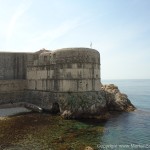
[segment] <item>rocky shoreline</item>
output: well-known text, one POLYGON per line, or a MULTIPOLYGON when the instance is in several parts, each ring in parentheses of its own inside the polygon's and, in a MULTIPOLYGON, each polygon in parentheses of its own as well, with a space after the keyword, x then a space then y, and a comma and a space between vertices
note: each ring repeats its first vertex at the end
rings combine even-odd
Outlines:
POLYGON ((76 95, 75 95, 72 93, 70 93, 70 98, 66 99, 65 102, 64 101, 60 101, 62 102, 61 108, 64 110, 61 116, 66 119, 75 118, 94 118, 105 119, 109 118, 110 114, 109 112, 128 112, 133 111, 136 109, 135 107, 128 98, 129 97, 125 94, 120 92, 120 91, 117 86, 113 85, 115 84, 110 84, 108 85, 102 85, 102 87, 100 91, 95 94, 91 93, 87 94, 81 96, 80 94, 76 95), (73 101, 74 99, 78 99, 77 101, 73 101), (65 105, 65 106, 62 105, 66 104, 65 105), (64 109, 67 108, 66 110, 64 109))
POLYGON ((104 85, 103 84, 102 89, 104 93, 104 96, 106 100, 107 104, 107 109, 110 111, 124 111, 128 112, 133 111, 136 109, 135 107, 128 98, 129 97, 125 94, 120 92, 120 91, 117 86, 113 85, 115 84, 110 84, 108 85, 104 85))
MULTIPOLYGON (((54 112, 58 113, 65 119, 75 119, 90 118, 103 119, 101 120, 109 119, 113 111, 114 112, 128 112, 133 111, 136 109, 135 107, 128 98, 126 94, 120 92, 120 91, 117 86, 116 87, 113 83, 108 85, 102 85, 101 90, 97 92, 96 92, 74 93, 70 92, 65 95, 65 97, 60 97, 59 101, 58 102, 60 111, 55 110, 51 110, 48 112, 54 112)), ((0 109, 7 108, 20 107, 24 107, 30 110, 38 112, 42 112, 45 110, 40 107, 36 105, 25 102, 20 102, 18 103, 12 103, 8 104, 0 105, 0 109)), ((59 107, 55 108, 58 109, 58 108, 59 107)))

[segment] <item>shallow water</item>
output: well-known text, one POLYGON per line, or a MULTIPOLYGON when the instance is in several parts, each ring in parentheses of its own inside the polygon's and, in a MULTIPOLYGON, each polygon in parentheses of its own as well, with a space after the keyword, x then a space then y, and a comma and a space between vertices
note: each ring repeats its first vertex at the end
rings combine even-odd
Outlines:
MULTIPOLYGON (((84 150, 85 146, 90 146, 96 149, 113 149, 117 150, 124 149, 141 149, 147 149, 146 150, 150 149, 150 80, 114 80, 112 81, 103 81, 103 83, 113 83, 117 85, 122 92, 127 94, 132 103, 137 107, 137 110, 133 112, 127 113, 116 114, 111 118, 107 121, 101 122, 97 120, 63 120, 60 116, 47 114, 31 113, 8 117, 8 119, 0 119, 0 147, 7 150, 17 149, 18 150, 29 150, 27 149, 44 150, 48 149, 51 150, 84 150)), ((0 114, 2 113, 0 109, 0 114)))
POLYGON ((86 120, 82 121, 72 120, 65 120, 63 119, 59 116, 53 116, 49 114, 31 113, 29 114, 24 114, 17 116, 12 116, 5 120, 1 120, 0 127, 1 128, 0 135, 0 142, 1 148, 4 148, 8 150, 13 148, 16 149, 26 149, 34 149, 36 150, 41 149, 45 150, 48 149, 55 150, 84 149, 86 145, 91 145, 96 148, 98 142, 100 141, 104 130, 104 126, 103 123, 98 122, 94 122, 92 123, 86 120))

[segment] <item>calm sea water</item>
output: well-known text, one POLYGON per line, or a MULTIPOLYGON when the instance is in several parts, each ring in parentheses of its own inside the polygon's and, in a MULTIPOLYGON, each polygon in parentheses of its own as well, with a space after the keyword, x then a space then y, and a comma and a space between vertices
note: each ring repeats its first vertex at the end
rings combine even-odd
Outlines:
MULTIPOLYGON (((0 133, 0 147, 5 147, 5 149, 34 149, 39 150, 41 149, 58 150, 64 149, 65 150, 69 149, 74 150, 83 150, 85 146, 91 146, 98 150, 112 150, 110 149, 119 150, 131 150, 129 149, 138 150, 150 150, 150 80, 102 80, 102 84, 113 84, 117 85, 122 93, 126 93, 131 101, 137 108, 137 110, 133 112, 118 114, 115 115, 107 121, 102 123, 95 123, 91 121, 86 122, 82 121, 74 120, 63 120, 56 116, 51 116, 47 114, 28 114, 24 116, 15 117, 10 120, 4 122, 3 119, 0 123, 1 128, 0 133), (10 132, 12 133, 10 136, 10 132)), ((0 110, 0 116, 4 116, 16 113, 23 111, 26 112, 26 110, 21 108, 15 108, 9 109, 0 110)))
POLYGON ((103 135, 102 140, 100 144, 104 145, 103 149, 104 148, 108 147, 108 149, 112 149, 114 146, 114 149, 150 149, 150 80, 103 80, 102 83, 104 84, 108 84, 112 83, 118 86, 121 92, 126 93, 131 101, 137 108, 138 109, 134 112, 126 113, 121 114, 110 119, 105 125, 106 130, 107 130, 106 134, 103 135))

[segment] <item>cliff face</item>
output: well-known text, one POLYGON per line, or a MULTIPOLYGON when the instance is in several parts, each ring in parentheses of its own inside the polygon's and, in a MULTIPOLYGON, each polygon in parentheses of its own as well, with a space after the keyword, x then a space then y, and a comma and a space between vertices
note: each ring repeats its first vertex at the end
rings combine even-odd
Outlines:
POLYGON ((98 92, 93 92, 95 93, 89 92, 82 94, 78 93, 78 94, 69 93, 64 99, 60 99, 60 101, 61 105, 60 105, 62 116, 65 118, 93 118, 105 115, 107 113, 110 111, 119 111, 117 112, 124 111, 131 111, 135 110, 135 108, 126 95, 120 92, 117 86, 111 84, 109 85, 103 85, 101 90, 98 92))

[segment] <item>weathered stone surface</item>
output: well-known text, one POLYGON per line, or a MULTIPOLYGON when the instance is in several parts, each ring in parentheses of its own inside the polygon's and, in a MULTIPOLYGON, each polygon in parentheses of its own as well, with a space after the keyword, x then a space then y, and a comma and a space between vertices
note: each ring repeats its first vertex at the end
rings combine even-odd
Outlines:
POLYGON ((52 113, 59 113, 65 118, 92 118, 97 116, 101 116, 105 114, 109 111, 129 111, 135 109, 126 95, 121 93, 118 88, 114 85, 106 85, 102 86, 101 82, 100 67, 100 55, 98 51, 94 49, 86 48, 65 48, 60 50, 51 51, 43 49, 41 51, 34 53, 0 53, 0 96, 0 104, 24 102, 33 104, 43 109, 52 113))
POLYGON ((91 118, 92 116, 96 116, 101 114, 104 110, 106 106, 106 102, 104 98, 103 96, 102 98, 101 92, 90 92, 72 93, 73 92, 66 94, 60 97, 58 102, 60 106, 62 115, 65 119, 65 115, 68 118, 91 118))
POLYGON ((131 111, 135 110, 135 108, 128 98, 126 94, 121 93, 117 86, 113 85, 115 84, 111 84, 109 85, 104 85, 102 86, 102 90, 104 93, 103 95, 106 101, 107 105, 107 109, 110 111, 131 111))
POLYGON ((110 111, 131 111, 135 110, 135 108, 133 104, 131 103, 126 94, 121 93, 118 88, 118 87, 112 84, 108 85, 103 85, 101 90, 98 92, 90 92, 74 94, 75 93, 70 93, 64 97, 60 99, 60 104, 62 115, 65 118, 94 118, 105 114, 110 111))
POLYGON ((39 51, 42 53, 36 53, 36 54, 33 60, 33 64, 27 66, 27 78, 28 82, 27 89, 30 90, 41 91, 60 92, 76 92, 99 91, 101 87, 100 80, 100 55, 98 51, 94 49, 84 48, 65 48, 58 50, 52 51, 46 52, 48 51, 39 51))

